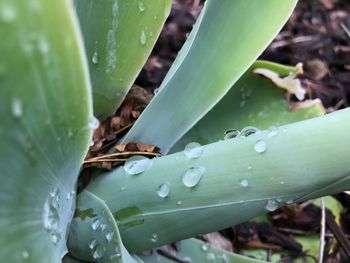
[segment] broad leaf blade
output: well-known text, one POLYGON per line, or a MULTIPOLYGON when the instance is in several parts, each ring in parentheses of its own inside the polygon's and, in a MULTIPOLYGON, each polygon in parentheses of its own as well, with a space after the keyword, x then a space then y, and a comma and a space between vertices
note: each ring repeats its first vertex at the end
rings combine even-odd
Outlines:
POLYGON ((42 0, 24 1, 14 1, 0 0, 0 34, 7 39, 0 44, 0 115, 1 119, 0 130, 0 168, 1 172, 0 199, 1 208, 0 213, 0 257, 2 262, 59 263, 66 250, 66 233, 74 211, 75 195, 74 191, 81 163, 86 153, 91 132, 88 123, 92 110, 88 74, 83 57, 83 49, 69 1, 46 1, 42 0))
POLYGON ((348 164, 350 152, 345 142, 350 141, 349 124, 350 108, 328 115, 280 127, 277 135, 273 137, 266 131, 241 139, 232 139, 203 146, 203 153, 198 159, 190 159, 182 152, 155 159, 152 167, 139 175, 129 175, 122 167, 97 178, 89 185, 88 190, 105 201, 112 213, 116 215, 117 222, 126 247, 132 251, 140 251, 197 235, 218 230, 250 219, 288 203, 340 192, 350 187, 350 168, 348 164), (198 185, 192 188, 185 187, 182 180, 189 168, 203 166, 206 170, 198 185), (157 192, 164 182, 170 183, 170 194, 165 198, 161 198, 157 192), (266 152, 258 153, 261 144, 255 145, 262 140, 267 146, 266 152), (151 239, 156 233, 157 239, 151 239), (244 184, 241 180, 248 180, 244 184))
POLYGON ((255 68, 267 68, 284 75, 295 74, 297 69, 293 67, 288 67, 264 61, 257 61, 239 80, 230 90, 221 101, 188 132, 184 136, 172 149, 173 152, 183 150, 187 143, 195 141, 204 145, 224 139, 224 133, 231 129, 241 130, 245 127, 252 126, 262 129, 267 129, 274 126, 278 126, 306 119, 323 115, 325 112, 320 101, 311 101, 304 108, 292 109, 287 101, 284 97, 285 91, 275 85, 270 80, 253 73, 255 68))
POLYGON ((217 103, 256 59, 284 24, 295 6, 296 1, 282 1, 276 0, 266 1, 254 0, 250 1, 240 0, 225 0, 221 1, 213 0, 207 0, 201 15, 187 41, 180 53, 178 60, 170 71, 157 95, 143 113, 134 126, 126 136, 124 141, 141 141, 159 146, 163 152, 167 152, 172 145, 178 140, 217 103))
POLYGON ((120 105, 149 55, 157 39, 161 29, 170 11, 171 5, 171 0, 146 0, 134 1, 106 0, 102 1, 98 0, 74 0, 74 4, 79 18, 84 38, 90 69, 93 87, 94 103, 94 111, 97 116, 103 118, 110 116, 120 105))

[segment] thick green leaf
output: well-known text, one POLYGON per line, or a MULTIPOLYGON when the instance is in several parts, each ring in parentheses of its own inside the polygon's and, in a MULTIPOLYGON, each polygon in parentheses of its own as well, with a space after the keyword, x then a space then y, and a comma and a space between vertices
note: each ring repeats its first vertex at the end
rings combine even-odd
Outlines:
POLYGON ((93 131, 88 126, 92 111, 88 73, 84 59, 83 47, 70 6, 69 1, 50 1, 42 0, 20 1, 0 0, 0 34, 3 38, 0 47, 0 174, 1 181, 0 190, 0 254, 1 262, 58 263, 66 251, 66 233, 73 214, 75 203, 75 187, 80 167, 93 131))
POLYGON ((114 218, 104 201, 88 191, 84 191, 79 197, 76 212, 71 227, 72 230, 69 236, 69 240, 68 245, 70 249, 70 253, 77 258, 83 260, 101 263, 134 263, 139 262, 128 253, 122 243, 118 228, 114 218))
POLYGON ((140 0, 136 1, 114 0, 74 0, 75 7, 77 11, 85 42, 93 86, 94 108, 96 116, 104 118, 109 116, 114 113, 117 108, 121 103, 149 55, 154 45, 162 27, 170 11, 171 5, 171 0, 140 0))
POLYGON ((179 251, 174 254, 174 251, 169 251, 169 254, 174 256, 177 260, 171 260, 170 258, 160 254, 155 253, 149 256, 141 256, 142 260, 146 263, 163 263, 186 262, 202 262, 225 263, 261 263, 265 262, 233 253, 215 248, 197 239, 191 239, 181 241, 181 246, 179 251))
POLYGON ((298 68, 292 67, 288 67, 264 61, 257 61, 240 79, 217 105, 204 117, 173 147, 172 152, 183 150, 187 143, 195 141, 205 145, 223 139, 225 131, 232 129, 242 130, 244 127, 253 126, 262 129, 267 129, 274 126, 278 126, 322 115, 324 115, 324 110, 320 101, 310 101, 309 105, 302 102, 306 106, 294 110, 290 108, 289 104, 284 97, 285 91, 279 88, 269 80, 253 73, 254 69, 259 68, 265 68, 273 70, 283 75, 296 74, 298 68))
POLYGON ((174 144, 219 101, 255 60, 277 33, 286 21, 297 1, 293 0, 287 1, 273 0, 267 1, 253 0, 249 1, 243 0, 207 0, 201 15, 183 48, 177 60, 171 68, 158 93, 126 136, 124 141, 141 141, 159 146, 163 152, 167 152, 174 144))
POLYGON ((204 233, 215 231, 247 220, 267 212, 266 207, 272 210, 287 203, 343 191, 350 188, 350 168, 348 164, 350 152, 346 143, 350 140, 350 108, 328 115, 280 127, 272 133, 265 131, 243 138, 232 139, 203 146, 203 153, 199 158, 193 159, 189 158, 182 152, 154 159, 151 167, 139 175, 130 175, 122 167, 98 177, 89 185, 88 190, 103 200, 115 216, 126 247, 132 251, 139 251, 204 233), (205 171, 199 184, 192 188, 185 187, 182 181, 184 174, 193 167, 204 167, 205 171), (157 192, 164 182, 170 183, 170 195, 162 199, 157 192), (258 153, 264 149, 264 142, 267 148, 265 152, 258 153))

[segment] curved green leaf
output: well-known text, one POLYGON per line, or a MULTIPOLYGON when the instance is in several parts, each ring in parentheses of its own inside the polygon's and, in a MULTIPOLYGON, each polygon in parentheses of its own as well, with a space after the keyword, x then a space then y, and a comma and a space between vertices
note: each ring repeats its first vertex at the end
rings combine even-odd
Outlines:
POLYGON ((94 101, 94 111, 97 116, 103 118, 107 117, 114 113, 117 108, 122 102, 128 91, 148 57, 157 39, 163 25, 170 12, 171 4, 171 0, 141 0, 137 1, 103 0, 74 0, 75 7, 79 18, 85 42, 92 80, 94 101))
POLYGON ((181 246, 178 252, 175 253, 172 251, 168 253, 173 256, 179 260, 172 260, 168 258, 163 255, 155 253, 149 256, 141 256, 142 260, 146 263, 163 263, 186 262, 202 262, 225 263, 266 263, 266 261, 262 261, 247 257, 241 255, 218 249, 207 244, 197 239, 190 239, 181 241, 181 246))
POLYGON ((83 49, 69 1, 47 1, 43 0, 21 1, 0 0, 0 35, 4 37, 0 47, 0 166, 1 183, 0 188, 0 257, 2 262, 58 263, 66 252, 66 236, 75 206, 75 188, 80 166, 88 148, 88 142, 92 134, 88 124, 92 111, 88 73, 84 59, 83 49))
POLYGON ((264 131, 247 137, 227 140, 203 146, 203 153, 199 158, 193 159, 189 158, 182 152, 154 159, 152 167, 138 175, 130 175, 122 167, 101 176, 97 176, 88 187, 88 191, 103 199, 116 218, 125 246, 131 251, 140 251, 197 235, 218 230, 245 221, 290 202, 299 201, 342 191, 350 188, 350 168, 348 163, 350 152, 346 142, 350 141, 350 108, 341 111, 313 119, 279 127, 278 132, 264 131), (205 171, 198 185, 190 189, 182 183, 183 175, 193 167, 204 167, 205 171), (166 182, 170 184, 170 194, 162 199, 158 194, 159 187, 166 182), (266 148, 262 147, 266 143, 266 148))
POLYGON ((249 1, 243 0, 207 0, 202 13, 182 50, 177 60, 171 68, 158 93, 126 136, 124 141, 140 141, 159 146, 164 154, 178 140, 216 104, 256 59, 281 28, 294 8, 296 0, 287 1, 273 0, 267 1, 253 0, 249 1))
POLYGON ((262 129, 267 129, 273 126, 278 126, 318 116, 323 115, 325 112, 320 101, 306 101, 310 104, 299 104, 306 106, 294 109, 290 108, 289 104, 284 97, 285 91, 279 88, 268 79, 253 73, 254 69, 259 68, 267 68, 276 72, 282 75, 296 74, 298 69, 294 67, 289 67, 265 61, 257 61, 239 80, 230 90, 221 101, 188 132, 184 136, 172 149, 173 152, 180 151, 184 148, 187 143, 195 141, 204 144, 215 142, 223 139, 225 131, 232 129, 242 130, 244 127, 253 126, 262 129))

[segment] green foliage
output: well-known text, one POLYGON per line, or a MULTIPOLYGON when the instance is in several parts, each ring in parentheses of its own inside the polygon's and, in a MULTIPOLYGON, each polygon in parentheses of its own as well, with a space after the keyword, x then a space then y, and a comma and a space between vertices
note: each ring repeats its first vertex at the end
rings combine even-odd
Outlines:
MULTIPOLYGON (((348 162, 350 154, 344 142, 350 141, 349 124, 350 109, 307 121, 295 122, 324 114, 319 103, 311 104, 296 111, 290 111, 288 102, 281 98, 285 94, 268 79, 253 73, 255 68, 263 68, 282 75, 295 74, 298 69, 261 61, 252 64, 284 24, 297 1, 262 0, 208 0, 192 32, 161 86, 160 90, 123 141, 137 140, 158 145, 165 154, 178 141, 173 151, 182 149, 187 142, 195 140, 207 145, 118 168, 106 173, 96 170, 88 187, 80 193, 75 205, 76 186, 80 167, 92 135, 92 130, 99 124, 93 117, 88 66, 90 70, 93 89, 95 115, 105 119, 117 109, 150 52, 170 9, 170 0, 162 1, 74 0, 74 7, 78 15, 86 49, 76 27, 72 1, 20 1, 0 0, 0 34, 7 39, 0 44, 0 161, 0 204, 0 257, 4 262, 59 263, 67 251, 67 238, 70 254, 62 262, 142 262, 134 253, 223 228, 271 211, 287 203, 301 201, 346 190, 350 187, 348 162), (257 126, 263 130, 253 134, 220 141, 227 129, 241 129, 246 126, 257 126), (131 171, 136 164, 139 170, 137 174, 131 171), (280 127, 267 130, 272 125, 280 127)), ((203 252, 201 241, 190 239, 183 242, 183 250, 175 255, 181 258, 190 257, 196 262, 203 262, 211 252, 218 261, 224 256, 231 262, 258 262, 241 256, 211 248, 203 252)), ((141 258, 146 262, 154 262, 155 255, 141 258)), ((173 262, 161 256, 158 262, 173 262)))
POLYGON ((91 106, 90 87, 81 42, 71 9, 66 1, 12 1, 0 0, 0 34, 4 37, 0 47, 0 116, 1 120, 0 131, 0 205, 0 257, 2 262, 59 263, 66 252, 66 237, 75 207, 75 188, 81 164, 93 131, 87 126, 92 115, 91 106))

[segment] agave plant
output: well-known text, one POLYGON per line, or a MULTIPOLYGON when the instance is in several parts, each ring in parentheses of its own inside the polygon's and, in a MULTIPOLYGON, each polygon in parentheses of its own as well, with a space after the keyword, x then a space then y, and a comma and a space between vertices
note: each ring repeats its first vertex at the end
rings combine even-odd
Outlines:
POLYGON ((0 256, 3 262, 59 263, 69 250, 63 262, 202 262, 209 260, 216 262, 255 262, 242 256, 208 247, 199 240, 189 238, 234 225, 287 204, 343 191, 350 186, 349 150, 346 144, 350 139, 349 128, 350 111, 346 109, 325 116, 319 101, 307 101, 296 105, 293 110, 283 96, 286 90, 303 100, 304 92, 296 76, 300 71, 300 66, 292 67, 256 60, 287 20, 297 1, 262 0, 207 0, 192 31, 156 95, 134 125, 118 143, 139 142, 159 147, 162 156, 152 159, 139 156, 128 159, 125 164, 110 171, 95 170, 89 185, 77 195, 78 176, 98 121, 93 114, 101 120, 113 115, 121 104, 152 49, 170 10, 171 0, 104 0, 47 1, 41 0, 19 1, 0 0, 0 30, 3 40, 0 46, 0 137, 0 173, 2 182, 0 189, 0 256), (143 251, 184 239, 181 252, 173 254, 138 254, 143 251))

